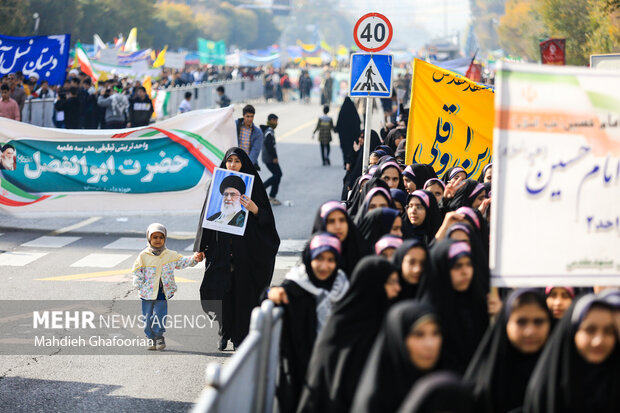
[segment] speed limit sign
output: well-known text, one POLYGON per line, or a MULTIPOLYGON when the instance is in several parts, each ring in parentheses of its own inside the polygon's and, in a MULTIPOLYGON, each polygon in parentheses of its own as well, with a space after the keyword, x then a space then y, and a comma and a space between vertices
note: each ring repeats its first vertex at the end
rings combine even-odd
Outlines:
POLYGON ((357 45, 361 50, 372 53, 380 51, 387 47, 391 40, 393 33, 392 25, 384 15, 377 13, 368 13, 360 18, 357 22, 354 28, 354 38, 357 45))

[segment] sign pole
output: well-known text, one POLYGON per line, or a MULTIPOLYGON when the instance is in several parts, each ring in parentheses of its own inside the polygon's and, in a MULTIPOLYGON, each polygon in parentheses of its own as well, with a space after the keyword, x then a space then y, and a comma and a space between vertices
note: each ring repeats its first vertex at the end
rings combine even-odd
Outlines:
POLYGON ((370 145, 370 130, 371 100, 370 96, 366 98, 365 124, 364 131, 363 159, 362 166, 362 173, 363 175, 368 168, 369 163, 370 145))

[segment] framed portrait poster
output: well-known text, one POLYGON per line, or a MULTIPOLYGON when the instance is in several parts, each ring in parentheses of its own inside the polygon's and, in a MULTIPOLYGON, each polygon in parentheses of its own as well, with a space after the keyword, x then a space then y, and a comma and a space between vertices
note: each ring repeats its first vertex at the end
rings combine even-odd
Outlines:
POLYGON ((253 175, 233 171, 219 168, 215 168, 207 199, 206 211, 202 225, 205 228, 237 235, 244 235, 249 212, 241 204, 241 196, 246 195, 249 199, 251 196, 254 179, 253 175))

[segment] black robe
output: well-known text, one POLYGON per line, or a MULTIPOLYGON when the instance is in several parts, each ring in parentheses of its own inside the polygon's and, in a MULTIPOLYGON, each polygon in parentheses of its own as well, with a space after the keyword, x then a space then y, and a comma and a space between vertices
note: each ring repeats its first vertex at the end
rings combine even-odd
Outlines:
MULTIPOLYGON (((458 189, 454 195, 454 197, 446 202, 446 211, 454 211, 461 207, 466 206, 471 207, 475 199, 478 194, 472 197, 471 195, 478 186, 479 185, 483 185, 477 181, 473 179, 467 179, 463 181, 462 186, 458 189)), ((486 188, 483 190, 486 191, 486 188)))
MULTIPOLYGON (((339 263, 339 266, 346 274, 350 278, 353 273, 353 269, 362 257, 373 253, 373 250, 371 250, 363 239, 360 231, 346 211, 342 211, 346 217, 348 228, 346 239, 342 243, 342 251, 339 263)), ((314 223, 312 233, 315 233, 321 231, 326 231, 326 222, 331 212, 327 214, 324 219, 321 216, 321 210, 319 207, 314 223)))
POLYGON ((388 307, 388 299, 384 286, 388 278, 395 270, 392 264, 383 257, 370 256, 362 259, 356 267, 351 280, 351 285, 345 297, 334 306, 332 314, 317 339, 309 365, 306 380, 297 413, 308 413, 349 412, 363 368, 371 348, 375 340, 388 307))
POLYGON ((389 157, 377 164, 378 166, 377 170, 374 173, 372 177, 381 178, 385 169, 391 168, 395 169, 398 173, 399 177, 399 181, 398 188, 404 191, 406 191, 402 174, 400 167, 395 166, 391 164, 388 165, 389 162, 393 162, 397 164, 396 160, 392 157, 389 157))
POLYGON ((515 291, 506 299, 503 307, 494 324, 487 331, 466 371, 464 379, 474 385, 474 392, 476 399, 476 411, 482 413, 507 413, 522 406, 527 384, 542 350, 531 354, 523 353, 511 344, 506 331, 507 324, 514 308, 514 301, 525 294, 529 295, 547 315, 550 324, 552 318, 546 305, 545 298, 538 290, 530 289, 520 289, 515 291))
MULTIPOLYGON (((479 275, 477 278, 482 291, 486 294, 490 291, 490 275, 488 251, 483 244, 481 233, 475 226, 475 225, 471 219, 458 225, 464 227, 469 239, 469 243, 472 251, 472 260, 475 268, 479 275)), ((454 224, 448 228, 446 235, 449 238, 451 232, 457 224, 454 224)))
POLYGON ((411 166, 415 176, 414 181, 416 185, 416 189, 424 189, 424 185, 429 179, 433 178, 437 178, 437 175, 434 170, 430 165, 424 164, 413 164, 411 166))
MULTIPOLYGON (((295 413, 306 375, 308 366, 317 335, 318 323, 316 305, 317 307, 317 297, 292 280, 286 278, 281 285, 285 290, 289 303, 283 305, 284 311, 282 321, 282 330, 280 340, 280 349, 279 372, 276 385, 276 396, 280 413, 295 413)), ((317 282, 311 270, 309 246, 307 244, 301 258, 310 280, 320 288, 327 290, 332 288, 338 274, 337 270, 325 281, 317 282)))
POLYGON ((364 215, 358 225, 359 230, 368 249, 374 251, 376 242, 383 236, 389 234, 393 226, 396 219, 400 214, 398 210, 390 208, 377 208, 364 215))
MULTIPOLYGON (((363 146, 356 152, 352 150, 350 157, 350 169, 345 174, 343 181, 342 199, 346 199, 349 189, 353 188, 356 181, 362 174, 363 152, 363 146)), ((372 130, 371 129, 370 152, 374 151, 376 147, 378 147, 380 143, 379 136, 376 131, 372 130)))
POLYGON ((245 235, 239 236, 203 228, 202 224, 205 212, 206 200, 199 221, 193 250, 205 252, 205 273, 200 289, 201 302, 205 312, 215 312, 220 326, 220 335, 236 344, 240 344, 248 333, 252 308, 258 305, 261 292, 270 284, 280 241, 275 225, 275 221, 269 200, 262 181, 246 153, 240 148, 233 147, 227 151, 220 167, 225 168, 226 159, 233 154, 237 155, 243 164, 240 172, 254 175, 253 189, 251 198, 258 207, 258 215, 248 214, 245 235))
POLYGON ((427 207, 424 201, 417 195, 409 194, 407 200, 407 206, 413 197, 417 197, 421 202, 426 212, 425 218, 421 225, 413 225, 409 219, 407 208, 403 213, 403 226, 402 230, 404 239, 414 238, 423 240, 427 246, 431 245, 435 238, 435 235, 443 222, 443 216, 440 211, 435 197, 430 191, 422 190, 427 196, 429 201, 429 206, 427 207))
POLYGON ((361 121, 355 105, 349 97, 346 97, 340 109, 335 129, 339 136, 340 145, 343 155, 344 163, 351 163, 351 156, 353 152, 353 143, 357 141, 361 133, 361 121))
POLYGON ((523 413, 571 413, 584 412, 611 413, 620 411, 620 345, 617 337, 614 349, 609 357, 600 364, 589 364, 577 351, 574 340, 581 321, 593 305, 614 310, 609 303, 593 294, 588 294, 575 301, 555 328, 537 363, 527 387, 523 409, 523 413))
POLYGON ((381 187, 387 190, 389 194, 390 189, 386 182, 379 178, 372 177, 363 184, 361 191, 358 190, 351 194, 351 198, 348 204, 347 210, 350 216, 354 218, 357 216, 358 212, 362 207, 366 198, 366 196, 373 188, 377 187, 381 187))
MULTIPOLYGON (((354 399, 351 411, 357 413, 386 413, 395 412, 401 404, 415 382, 420 378, 433 370, 420 370, 411 361, 405 342, 413 325, 421 318, 425 316, 436 316, 434 310, 426 304, 411 300, 406 300, 392 306, 389 311, 378 336, 374 343, 362 374, 354 399)), ((438 365, 442 364, 440 359, 438 365)))
POLYGON ((452 285, 450 270, 449 250, 451 245, 459 241, 445 239, 436 243, 430 250, 430 260, 434 273, 432 277, 427 277, 419 285, 419 295, 423 301, 427 302, 437 309, 442 323, 443 342, 442 347, 442 358, 446 369, 463 374, 482 338, 489 323, 487 303, 486 296, 480 286, 479 275, 474 264, 473 278, 467 290, 462 292, 457 292, 452 285))
MULTIPOLYGON (((442 177, 443 182, 447 185, 448 184, 450 179, 450 175, 454 169, 458 168, 463 169, 461 166, 454 166, 449 168, 444 172, 444 173, 442 177)), ((463 171, 463 172, 467 173, 464 171, 463 171)))
POLYGON ((474 407, 474 400, 471 385, 463 382, 458 375, 451 372, 443 371, 433 372, 417 381, 402 404, 397 413, 441 413, 445 412, 456 413, 479 413, 474 407))
POLYGON ((417 298, 418 286, 423 282, 424 278, 428 277, 432 272, 430 269, 430 261, 428 255, 428 250, 425 242, 417 239, 410 239, 404 241, 396 250, 392 256, 392 262, 396 268, 399 276, 399 281, 401 288, 401 290, 397 299, 399 301, 417 298), (417 284, 411 284, 403 277, 402 270, 402 264, 405 257, 412 248, 421 248, 424 250, 426 259, 422 274, 417 284))

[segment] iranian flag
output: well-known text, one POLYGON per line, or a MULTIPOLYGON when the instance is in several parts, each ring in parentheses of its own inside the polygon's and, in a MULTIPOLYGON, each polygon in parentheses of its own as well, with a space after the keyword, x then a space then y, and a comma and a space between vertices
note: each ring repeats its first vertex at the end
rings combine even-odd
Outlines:
POLYGON ((80 42, 77 42, 75 48, 75 57, 79 62, 80 66, 80 70, 91 78, 96 83, 98 79, 98 75, 93 68, 87 54, 82 47, 80 42))

